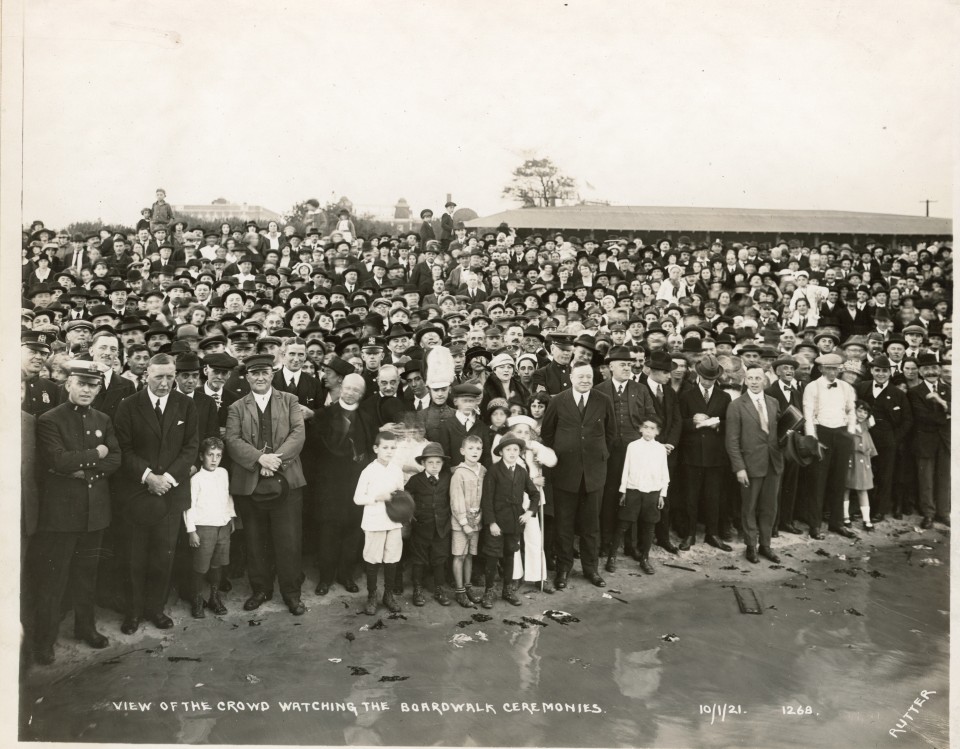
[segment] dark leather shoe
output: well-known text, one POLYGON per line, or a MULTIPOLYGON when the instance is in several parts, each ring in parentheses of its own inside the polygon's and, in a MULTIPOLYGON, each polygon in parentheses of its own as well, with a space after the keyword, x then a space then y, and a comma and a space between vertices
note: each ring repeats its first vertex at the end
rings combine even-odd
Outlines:
POLYGON ((425 598, 422 587, 421 585, 415 584, 413 589, 412 600, 414 606, 421 607, 425 606, 425 598))
POLYGON ((109 642, 108 638, 95 629, 85 632, 80 632, 74 633, 77 639, 96 649, 103 649, 109 646, 109 642))
POLYGON ((131 635, 137 632, 141 623, 140 617, 125 617, 121 626, 121 632, 127 635, 131 635))
POLYGON ((48 646, 38 647, 34 649, 34 654, 33 658, 35 663, 39 665, 52 665, 55 661, 55 655, 53 645, 48 646))
POLYGON ((670 541, 668 540, 661 543, 657 543, 658 546, 668 552, 675 555, 679 553, 679 548, 670 541))
POLYGON ((748 546, 746 549, 746 559, 750 562, 755 564, 759 563, 759 557, 756 548, 752 546, 748 546))
POLYGON ((616 572, 616 557, 609 557, 605 564, 605 570, 611 574, 616 572))
POLYGON ((761 546, 759 548, 759 554, 763 557, 775 564, 779 564, 781 561, 780 557, 769 547, 761 546))
POLYGON ((721 540, 715 537, 709 535, 705 537, 705 541, 707 544, 723 551, 729 552, 732 551, 732 547, 728 544, 721 540))
POLYGON ((842 526, 832 531, 846 538, 857 538, 857 534, 851 530, 842 526))
POLYGON ((597 573, 595 572, 585 576, 588 581, 592 584, 597 587, 606 587, 606 584, 602 577, 597 573))
POLYGON ((903 515, 900 511, 894 511, 892 515, 894 519, 898 520, 902 519, 903 515))
POLYGON ((174 624, 173 620, 163 612, 158 612, 147 617, 152 624, 159 629, 169 629, 173 628, 174 624))
POLYGON ((803 531, 797 526, 793 522, 780 525, 780 529, 793 534, 802 535, 803 531))
POLYGON ((291 614, 298 616, 305 614, 306 610, 305 606, 299 598, 292 598, 288 599, 285 599, 284 603, 286 604, 291 614))
POLYGON ((208 608, 216 615, 222 616, 227 614, 227 610, 223 602, 219 591, 215 591, 205 603, 203 604, 208 608))
POLYGON ((653 567, 649 562, 648 558, 644 557, 640 561, 639 565, 641 570, 646 574, 651 575, 655 574, 655 571, 653 567))
POLYGON ((355 593, 359 592, 359 588, 357 584, 352 580, 345 580, 343 581, 338 581, 345 589, 348 593, 355 593))
POLYGON ((920 524, 920 529, 928 529, 932 528, 933 524, 932 518, 924 517, 920 524))
POLYGON ((261 592, 254 592, 245 602, 243 606, 244 610, 248 611, 252 611, 257 609, 265 602, 272 599, 272 593, 261 592))
POLYGON ((934 520, 939 523, 948 527, 950 527, 950 519, 945 516, 935 516, 934 520))
POLYGON ((881 513, 875 513, 871 515, 871 522, 876 523, 884 521, 885 515, 881 513))
POLYGON ((825 540, 825 536, 822 532, 818 531, 811 531, 810 536, 812 539, 820 541, 825 540))
POLYGON ((558 570, 555 579, 554 583, 554 587, 558 590, 564 590, 567 586, 568 572, 565 570, 558 570))
POLYGON ((679 550, 686 551, 696 544, 696 536, 689 536, 682 540, 679 546, 679 550))
POLYGON ((317 585, 315 589, 315 594, 321 596, 327 595, 330 589, 330 585, 328 583, 320 581, 317 585))

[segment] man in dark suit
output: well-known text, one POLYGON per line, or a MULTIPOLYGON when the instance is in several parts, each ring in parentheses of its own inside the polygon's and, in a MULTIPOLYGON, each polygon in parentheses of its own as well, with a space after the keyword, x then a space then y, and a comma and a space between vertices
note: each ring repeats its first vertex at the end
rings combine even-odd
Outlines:
POLYGON ((777 565, 781 561, 771 548, 771 537, 777 513, 777 495, 784 462, 778 439, 778 405, 776 399, 764 393, 764 386, 767 381, 763 370, 758 364, 747 368, 745 374, 746 392, 728 405, 725 432, 725 445, 732 469, 741 488, 741 523, 746 545, 746 558, 752 563, 759 563, 757 544, 759 536, 759 554, 777 565))
POLYGON ((705 355, 696 366, 697 383, 679 393, 679 406, 682 423, 681 460, 684 475, 687 524, 684 539, 679 548, 688 551, 696 542, 698 508, 702 499, 705 511, 705 543, 725 551, 732 551, 731 547, 718 537, 720 489, 725 477, 727 457, 724 445, 724 427, 730 396, 715 383, 723 371, 714 355, 705 355))
POLYGON ((74 362, 67 370, 67 401, 38 418, 40 456, 44 466, 38 530, 31 543, 29 566, 35 574, 36 617, 33 643, 36 662, 46 665, 55 661, 54 649, 61 618, 61 601, 69 585, 74 616, 74 630, 77 637, 98 650, 107 647, 108 639, 96 630, 95 613, 96 584, 99 552, 103 531, 111 522, 109 476, 120 467, 120 451, 110 418, 90 407, 102 383, 101 371, 91 362, 74 362))
POLYGON ((432 225, 433 213, 432 209, 424 209, 420 212, 420 216, 422 223, 419 232, 420 246, 425 249, 428 241, 436 241, 436 236, 432 225))
POLYGON ((394 364, 382 364, 377 373, 377 392, 373 395, 364 399, 361 404, 361 409, 369 415, 373 424, 378 430, 388 424, 402 423, 405 410, 404 403, 397 395, 400 379, 400 371, 394 364))
POLYGON ((618 527, 619 489, 627 447, 630 442, 640 438, 640 426, 644 419, 657 414, 649 388, 631 379, 632 352, 626 347, 618 346, 610 349, 605 359, 612 377, 595 386, 594 390, 604 394, 613 403, 615 437, 611 443, 607 469, 607 475, 602 496, 600 512, 600 532, 601 542, 599 554, 608 558, 606 570, 611 573, 615 572, 615 556, 618 550, 612 548, 618 527))
POLYGON ((880 522, 892 509, 892 488, 897 469, 898 446, 907 439, 914 421, 908 395, 891 384, 892 366, 887 356, 879 355, 869 365, 872 380, 864 381, 856 386, 858 400, 871 404, 874 426, 869 430, 878 454, 871 460, 875 486, 872 496, 872 522, 880 522))
POLYGON ((839 323, 841 339, 845 341, 852 335, 866 335, 873 327, 873 320, 867 307, 860 308, 855 295, 850 294, 842 307, 838 307, 835 316, 839 323))
POLYGON ((176 373, 175 359, 166 354, 156 354, 147 366, 147 387, 122 401, 117 409, 114 425, 122 455, 122 466, 114 488, 126 499, 128 587, 126 614, 120 630, 127 635, 136 632, 144 615, 159 629, 170 629, 174 623, 163 611, 168 591, 177 536, 182 520, 181 515, 190 505, 190 471, 196 460, 199 446, 197 411, 193 401, 173 389, 176 373))
POLYGON ((573 565, 573 545, 575 532, 580 535, 580 556, 584 577, 597 587, 605 587, 605 582, 598 572, 599 513, 602 494, 606 479, 610 445, 617 435, 612 401, 601 393, 593 391, 593 369, 589 364, 572 368, 570 376, 573 387, 552 398, 546 409, 541 429, 542 442, 556 452, 559 464, 551 471, 558 553, 555 587, 559 590, 566 588, 568 575, 573 565))
POLYGON ((951 415, 950 386, 940 380, 940 365, 934 354, 920 354, 917 361, 922 379, 920 384, 909 390, 909 400, 915 427, 915 438, 914 445, 917 464, 918 492, 920 511, 923 516, 921 527, 926 529, 931 527, 934 520, 950 526, 950 438, 951 415))
POLYGON ((571 387, 570 372, 570 364, 573 353, 574 336, 567 334, 554 334, 549 337, 552 361, 535 371, 531 379, 530 389, 532 393, 545 392, 552 396, 557 394, 571 387))
POLYGON ((307 611, 301 600, 302 570, 301 552, 302 530, 302 491, 306 484, 300 457, 305 442, 305 429, 301 408, 294 394, 276 391, 273 385, 273 354, 257 354, 247 358, 242 367, 251 392, 229 406, 224 441, 231 459, 230 490, 243 523, 247 549, 248 572, 252 593, 244 604, 245 611, 255 610, 272 597, 273 582, 276 576, 283 601, 292 615, 301 616, 307 611), (264 481, 279 476, 276 491, 264 493, 261 483, 269 488, 274 482, 264 481))
POLYGON ((196 354, 189 352, 178 355, 176 359, 176 390, 193 400, 197 410, 198 436, 200 442, 209 437, 220 437, 218 408, 215 399, 205 394, 200 386, 200 361, 196 354))
MULTIPOLYGON (((422 241, 420 246, 423 248, 423 259, 415 265, 408 280, 408 284, 418 290, 426 288, 427 292, 420 292, 421 294, 428 293, 432 288, 433 275, 432 272, 432 266, 438 254, 438 247, 435 239, 429 246, 422 241)), ((426 221, 425 225, 429 226, 426 221)))
POLYGON ((441 248, 446 251, 453 237, 454 229, 453 213, 458 204, 452 201, 448 201, 445 205, 445 211, 441 218, 441 234, 440 238, 441 248))
MULTIPOLYGON (((679 478, 677 470, 680 455, 679 448, 682 426, 678 394, 670 385, 670 373, 678 366, 666 352, 656 352, 651 355, 648 365, 649 371, 645 383, 651 393, 653 406, 663 425, 656 439, 664 445, 668 455, 668 467, 672 484, 679 478)), ((673 498, 682 496, 675 490, 669 493, 660 512, 660 519, 655 528, 656 544, 670 553, 677 554, 680 549, 670 541, 670 510, 673 498)), ((631 528, 626 538, 632 542, 635 529, 631 528)))
POLYGON ((363 544, 364 535, 361 526, 363 511, 353 500, 360 474, 370 461, 376 431, 369 412, 359 407, 364 394, 365 384, 360 374, 350 373, 343 378, 338 401, 320 411, 310 428, 315 431, 319 450, 316 456, 319 474, 323 477, 323 484, 314 488, 313 503, 319 526, 319 580, 315 591, 317 595, 326 595, 335 579, 349 592, 359 592, 353 577, 363 544))
MULTIPOLYGON (((766 394, 777 401, 779 414, 784 414, 789 406, 802 413, 802 385, 794 378, 799 362, 790 356, 782 356, 773 362, 772 368, 778 379, 765 390, 766 394)), ((798 508, 796 506, 798 484, 800 473, 800 466, 796 463, 784 460, 784 467, 780 482, 780 490, 777 504, 778 519, 773 526, 777 529, 795 534, 802 534, 801 529, 794 523, 798 508)))

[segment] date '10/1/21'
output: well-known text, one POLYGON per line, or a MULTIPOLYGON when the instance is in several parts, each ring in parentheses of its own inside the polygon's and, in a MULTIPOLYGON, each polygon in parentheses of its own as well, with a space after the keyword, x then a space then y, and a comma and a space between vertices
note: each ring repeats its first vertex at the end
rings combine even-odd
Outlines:
MULTIPOLYGON (((705 704, 700 704, 699 711, 701 715, 709 714, 711 717, 711 726, 718 719, 723 723, 727 716, 740 715, 745 715, 746 712, 741 705, 725 704, 718 704, 714 703, 709 705, 705 704)), ((785 705, 781 707, 781 715, 799 716, 815 715, 812 706, 795 706, 785 705)))

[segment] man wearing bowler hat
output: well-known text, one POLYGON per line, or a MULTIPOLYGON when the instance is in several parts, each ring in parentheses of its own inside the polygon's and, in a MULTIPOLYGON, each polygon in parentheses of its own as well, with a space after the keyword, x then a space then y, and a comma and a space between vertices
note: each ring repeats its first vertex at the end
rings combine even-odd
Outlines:
MULTIPOLYGON (((656 440, 664 444, 667 453, 668 467, 671 477, 675 476, 680 455, 678 447, 680 443, 682 426, 679 405, 679 395, 670 385, 670 374, 677 366, 666 352, 656 352, 651 355, 647 364, 649 372, 646 379, 646 385, 651 392, 653 408, 663 424, 656 440)), ((660 512, 660 519, 655 528, 656 544, 670 553, 677 554, 679 549, 670 539, 670 510, 673 498, 682 496, 675 490, 669 493, 660 512)), ((627 532, 625 544, 632 542, 636 529, 633 527, 627 532)), ((633 556, 630 551, 636 547, 625 548, 625 554, 633 556)))
POLYGON ((878 453, 872 460, 875 487, 872 497, 872 523, 881 522, 892 510, 892 488, 898 465, 898 445, 907 439, 913 423, 912 411, 908 395, 891 384, 892 366, 887 356, 877 355, 869 365, 871 379, 857 384, 856 389, 858 399, 870 404, 875 425, 870 428, 870 434, 878 453))
POLYGON ((652 396, 647 387, 633 380, 631 376, 632 357, 629 348, 622 346, 610 348, 605 360, 610 372, 610 378, 596 385, 594 389, 603 394, 613 402, 615 436, 610 446, 606 480, 603 491, 600 513, 600 526, 601 538, 600 555, 608 558, 606 568, 608 572, 615 573, 615 558, 618 550, 612 546, 616 541, 621 478, 627 447, 630 442, 640 438, 640 426, 646 418, 657 415, 652 396))
POLYGON ((844 361, 838 354, 826 353, 815 359, 822 375, 809 383, 803 392, 804 427, 807 435, 818 439, 827 449, 822 459, 813 465, 811 471, 814 482, 811 501, 808 507, 808 518, 811 538, 824 540, 821 525, 824 507, 830 512, 829 530, 849 538, 856 538, 856 534, 842 525, 847 470, 853 447, 852 437, 857 425, 855 409, 856 393, 851 385, 837 378, 844 361))
POLYGON ((931 528, 934 520, 950 526, 950 459, 951 399, 950 386, 940 379, 941 367, 933 353, 922 353, 917 359, 922 382, 911 389, 908 394, 915 425, 915 452, 917 464, 918 492, 920 511, 923 516, 921 528, 926 529, 931 528))
POLYGON ((602 393, 593 390, 593 368, 588 364, 575 366, 570 372, 571 387, 551 399, 544 415, 541 430, 543 444, 557 452, 558 464, 552 471, 552 477, 558 558, 555 585, 558 590, 566 589, 568 576, 573 564, 573 544, 575 534, 579 533, 581 563, 584 577, 597 587, 605 587, 605 582, 598 572, 599 516, 601 499, 607 475, 607 463, 610 453, 609 446, 617 435, 612 402, 602 393))
POLYGON ((723 551, 732 551, 731 547, 718 537, 720 492, 728 460, 724 444, 724 428, 731 397, 716 384, 723 371, 716 357, 709 355, 703 357, 696 367, 697 383, 678 392, 680 414, 682 419, 681 460, 684 475, 686 516, 686 535, 679 548, 688 551, 696 542, 698 510, 702 500, 704 508, 705 542, 723 551))
POLYGON ((777 565, 781 560, 771 549, 771 537, 777 513, 777 495, 784 462, 778 439, 778 405, 776 400, 763 391, 767 382, 763 369, 758 364, 746 367, 745 378, 747 392, 729 404, 725 431, 725 445, 732 469, 740 486, 741 500, 741 522, 746 544, 746 559, 756 565, 761 555, 777 565), (759 557, 757 546, 759 539, 759 557))
POLYGON ((149 362, 146 374, 147 387, 122 401, 118 406, 114 423, 122 458, 122 466, 115 483, 115 489, 125 502, 128 580, 126 615, 120 630, 125 634, 134 634, 145 615, 158 629, 170 629, 174 622, 164 612, 178 531, 181 526, 181 513, 190 506, 190 471, 196 460, 199 446, 196 408, 192 400, 173 389, 176 373, 175 360, 167 354, 156 354, 149 362))
POLYGON ((39 416, 37 433, 41 460, 45 468, 42 474, 38 529, 31 541, 29 564, 35 575, 36 627, 32 637, 36 662, 46 665, 54 661, 54 649, 61 618, 61 601, 69 586, 74 617, 74 631, 77 638, 98 649, 107 647, 108 639, 96 630, 94 606, 99 555, 103 531, 111 522, 109 476, 119 469, 122 456, 110 419, 90 406, 102 384, 102 373, 92 362, 76 361, 67 366, 67 402, 39 416))
MULTIPOLYGON (((788 408, 793 408, 795 414, 802 414, 802 384, 797 381, 795 375, 799 362, 791 356, 783 355, 774 361, 772 368, 778 380, 765 389, 765 393, 777 401, 779 413, 785 414, 788 408)), ((778 519, 774 527, 786 532, 797 534, 803 533, 795 524, 794 520, 797 515, 802 515, 803 509, 797 507, 797 494, 800 466, 792 461, 784 461, 784 469, 781 477, 778 501, 778 519)), ((782 430, 778 424, 778 435, 782 436, 782 430)))
POLYGON ((242 367, 251 391, 229 407, 224 441, 231 459, 230 490, 243 523, 248 555, 247 562, 252 594, 244 604, 245 611, 255 610, 272 597, 274 578, 278 581, 283 602, 296 617, 306 612, 301 599, 301 565, 302 492, 305 485, 300 456, 305 437, 303 416, 296 396, 273 388, 273 355, 256 354, 246 359, 242 367), (279 478, 279 483, 265 480, 279 478))

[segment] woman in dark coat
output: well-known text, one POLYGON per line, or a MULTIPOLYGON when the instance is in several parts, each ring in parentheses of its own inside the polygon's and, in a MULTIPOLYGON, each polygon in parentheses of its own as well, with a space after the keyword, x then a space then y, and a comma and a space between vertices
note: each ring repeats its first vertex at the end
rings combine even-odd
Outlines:
POLYGON ((483 385, 483 394, 480 407, 481 413, 485 412, 486 408, 490 401, 496 398, 505 398, 509 404, 518 404, 525 409, 530 394, 528 389, 524 386, 516 372, 516 366, 512 357, 505 353, 500 353, 494 357, 490 363, 491 374, 486 379, 483 385))

